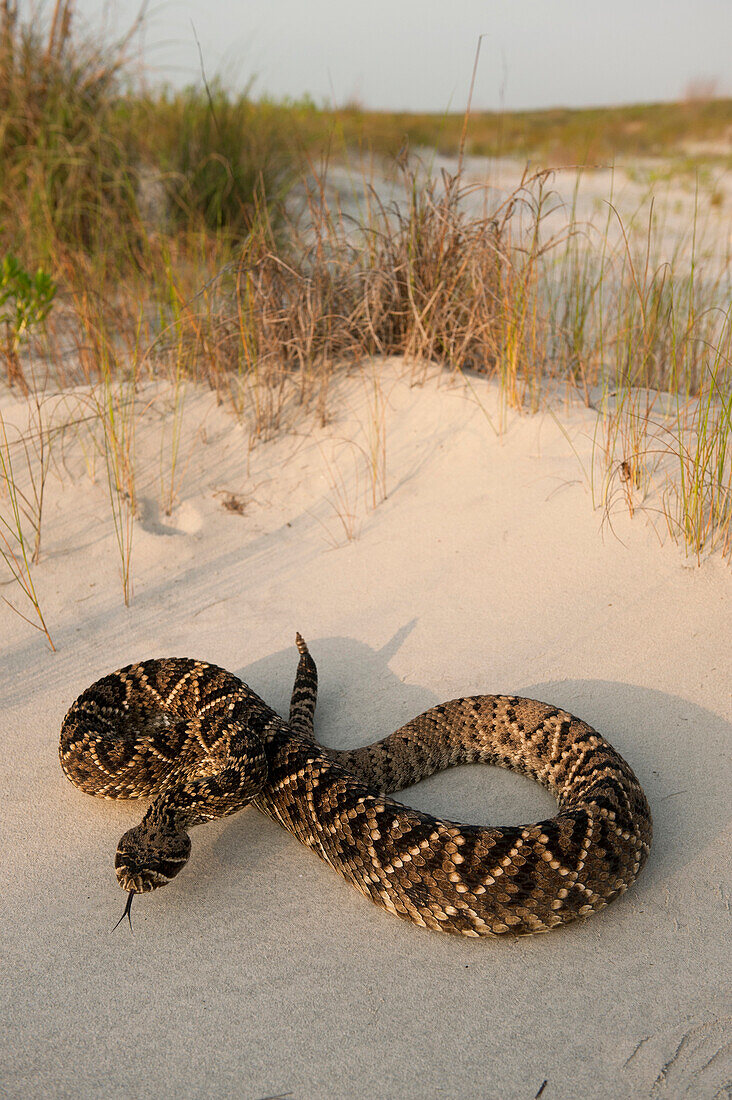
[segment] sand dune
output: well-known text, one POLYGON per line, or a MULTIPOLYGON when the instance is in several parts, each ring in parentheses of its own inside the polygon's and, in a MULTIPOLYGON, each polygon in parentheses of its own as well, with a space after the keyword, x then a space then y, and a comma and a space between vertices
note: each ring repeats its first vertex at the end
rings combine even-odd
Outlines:
MULTIPOLYGON (((526 1097, 563 1098, 720 1096, 732 1075, 725 929, 729 928, 729 770, 732 574, 719 555, 688 562, 648 503, 631 519, 619 498, 610 525, 593 509, 586 474, 592 462, 593 412, 567 404, 531 417, 500 410, 498 390, 485 378, 457 383, 435 373, 417 387, 399 363, 339 379, 338 416, 323 428, 293 417, 289 430, 250 449, 248 435, 208 392, 189 389, 184 407, 174 508, 168 516, 163 503, 170 480, 170 394, 151 384, 138 397, 149 409, 137 428, 138 501, 132 548, 133 601, 124 607, 106 482, 76 433, 66 432, 49 476, 38 590, 57 652, 16 616, 3 610, 0 676, 3 818, 3 1086, 9 1096, 348 1097, 526 1097), (655 818, 655 848, 635 888, 605 912, 549 935, 516 941, 471 941, 418 930, 378 911, 284 832, 252 810, 194 831, 191 864, 169 887, 137 901, 135 931, 111 928, 125 903, 111 866, 116 839, 142 815, 140 806, 94 801, 67 784, 57 762, 58 731, 66 709, 83 688, 107 671, 149 656, 190 655, 224 665, 284 712, 295 670, 294 631, 307 637, 322 677, 317 733, 328 744, 352 747, 386 733, 441 699, 481 692, 513 692, 556 703, 591 722, 628 759, 644 786, 655 818)), ((528 780, 491 769, 463 768, 425 782, 402 796, 409 804, 459 820, 516 823, 551 813, 551 798, 528 780)), ((4 394, 3 415, 21 422, 22 404, 4 394)))

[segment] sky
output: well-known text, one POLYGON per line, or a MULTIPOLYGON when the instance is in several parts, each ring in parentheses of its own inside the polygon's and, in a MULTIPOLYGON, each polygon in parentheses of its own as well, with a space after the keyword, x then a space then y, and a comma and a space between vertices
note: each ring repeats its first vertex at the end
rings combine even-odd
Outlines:
MULTIPOLYGON (((149 5, 142 46, 149 79, 178 86, 200 81, 199 43, 208 80, 220 75, 229 86, 240 89, 252 84, 254 94, 279 99, 309 96, 320 106, 355 101, 370 109, 442 111, 462 111, 466 104, 478 38, 483 35, 473 101, 474 110, 510 110, 564 106, 577 107, 679 99, 700 83, 713 86, 718 94, 732 95, 732 0, 525 0, 157 0, 149 5)), ((134 0, 77 0, 78 22, 92 29, 105 25, 112 34, 125 30, 137 8, 134 0)))

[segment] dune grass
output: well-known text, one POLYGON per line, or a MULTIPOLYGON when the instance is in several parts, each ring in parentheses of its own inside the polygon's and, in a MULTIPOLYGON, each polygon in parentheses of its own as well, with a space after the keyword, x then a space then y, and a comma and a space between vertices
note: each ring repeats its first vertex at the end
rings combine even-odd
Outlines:
MULTIPOLYGON (((138 506, 135 440, 138 421, 150 412, 138 398, 139 384, 152 378, 170 384, 171 412, 160 420, 160 508, 170 515, 178 493, 180 431, 188 384, 207 384, 247 428, 250 447, 313 416, 323 425, 333 413, 333 379, 343 369, 361 367, 369 396, 363 437, 342 443, 372 508, 387 496, 386 413, 377 367, 381 357, 403 356, 418 381, 428 363, 461 374, 470 388, 475 372, 497 381, 503 411, 490 427, 500 433, 509 409, 534 411, 551 405, 559 390, 597 410, 593 465, 586 473, 594 504, 611 519, 616 508, 656 510, 673 538, 698 560, 711 550, 732 559, 730 262, 709 261, 702 247, 702 221, 696 217, 669 257, 652 206, 646 224, 624 221, 610 197, 604 225, 585 225, 558 202, 548 170, 526 175, 503 200, 480 192, 461 171, 436 176, 408 157, 391 166, 395 201, 386 201, 357 159, 353 201, 343 206, 320 154, 349 143, 388 152, 395 136, 462 152, 480 150, 480 127, 496 121, 391 117, 388 133, 384 119, 349 110, 329 116, 308 104, 254 104, 247 96, 231 97, 217 83, 179 93, 140 93, 125 87, 126 41, 111 47, 80 42, 74 35, 72 0, 57 0, 48 24, 21 25, 14 3, 0 2, 0 257, 8 271, 41 271, 34 324, 16 330, 6 379, 42 407, 38 378, 50 374, 59 387, 84 384, 83 393, 67 394, 68 421, 83 442, 92 479, 98 456, 105 472, 125 603, 132 599, 133 545, 138 506)), ((49 639, 31 576, 40 545, 41 492, 37 529, 25 501, 40 500, 17 475, 31 437, 3 435, 3 555, 13 580, 49 639)), ((698 103, 625 112, 628 151, 678 147, 692 134, 712 140, 729 120, 730 104, 698 103)), ((534 148, 549 147, 560 132, 575 152, 586 139, 568 139, 570 117, 534 119, 536 138, 526 117, 502 121, 501 152, 524 150, 509 137, 515 124, 534 148)), ((357 505, 334 456, 327 460, 333 508, 347 540, 358 533, 357 505)), ((622 112, 598 129, 617 151, 622 112)), ((41 468, 47 469, 51 436, 42 430, 41 468)), ((598 131, 596 111, 573 121, 598 131)), ((605 155, 586 142, 586 156, 605 155)))
POLYGON ((42 500, 34 499, 35 509, 20 488, 13 464, 13 450, 10 443, 4 418, 0 414, 0 500, 2 507, 0 514, 0 554, 7 569, 14 593, 21 598, 21 605, 14 603, 4 595, 0 596, 6 606, 30 625, 43 633, 51 649, 56 649, 44 617, 34 579, 34 574, 40 548, 42 500), (34 545, 32 550, 26 533, 28 521, 35 534, 34 545))

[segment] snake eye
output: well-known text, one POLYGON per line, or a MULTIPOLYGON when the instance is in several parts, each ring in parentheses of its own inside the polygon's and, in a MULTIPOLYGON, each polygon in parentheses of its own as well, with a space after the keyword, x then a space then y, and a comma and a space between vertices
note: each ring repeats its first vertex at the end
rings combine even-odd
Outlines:
POLYGON ((158 863, 156 869, 160 874, 164 875, 167 881, 176 876, 182 869, 188 859, 188 855, 175 857, 162 860, 158 863))

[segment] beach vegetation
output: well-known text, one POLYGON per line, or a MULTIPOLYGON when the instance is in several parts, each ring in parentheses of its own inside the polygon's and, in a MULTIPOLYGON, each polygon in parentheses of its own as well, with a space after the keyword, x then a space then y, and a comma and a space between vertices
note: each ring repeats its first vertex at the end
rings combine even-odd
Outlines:
POLYGON ((714 145, 731 123, 732 101, 693 99, 681 104, 582 112, 529 112, 508 116, 387 116, 350 106, 325 112, 309 102, 276 104, 233 93, 214 80, 181 92, 140 89, 128 75, 129 37, 110 46, 77 37, 72 0, 57 0, 46 19, 22 24, 15 3, 0 2, 0 291, 7 381, 35 403, 36 421, 15 436, 2 425, 2 557, 50 642, 30 572, 38 567, 43 493, 53 435, 40 414, 50 385, 64 395, 65 425, 83 445, 88 478, 104 467, 125 603, 133 597, 132 547, 139 506, 136 440, 139 423, 153 414, 140 389, 151 380, 169 389, 168 415, 159 416, 159 495, 163 514, 173 513, 182 483, 181 432, 187 394, 207 385, 244 428, 249 449, 285 431, 326 424, 336 413, 338 375, 359 370, 365 383, 366 413, 357 435, 322 456, 333 510, 347 542, 359 534, 361 510, 377 508, 388 492, 386 406, 378 363, 400 356, 417 384, 436 366, 461 378, 473 397, 479 374, 494 380, 501 398, 497 417, 481 405, 492 433, 504 432, 510 417, 580 401, 596 415, 592 461, 584 472, 592 503, 611 525, 619 507, 654 518, 697 562, 712 551, 732 559, 732 338, 729 252, 709 239, 709 218, 724 208, 724 151, 708 155, 704 178, 687 148, 693 136, 714 145), (578 215, 582 176, 601 160, 662 154, 665 160, 638 166, 650 194, 682 155, 694 201, 690 222, 669 236, 668 222, 676 212, 650 201, 628 217, 615 200, 615 174, 600 218, 578 215), (478 155, 528 157, 540 164, 505 189, 476 183, 466 160, 478 155), (438 172, 434 151, 458 158, 438 172), (556 182, 576 180, 569 203, 556 182), (573 163, 572 177, 552 173, 562 163, 573 163), (31 463, 30 439, 42 442, 31 463))

